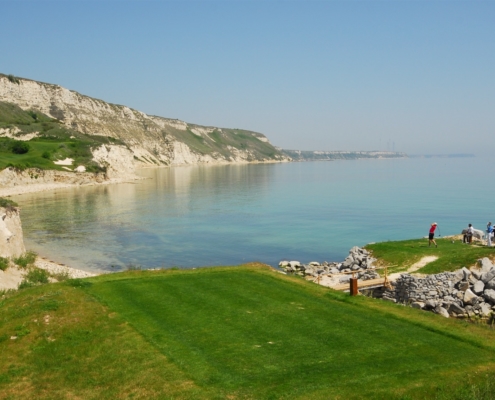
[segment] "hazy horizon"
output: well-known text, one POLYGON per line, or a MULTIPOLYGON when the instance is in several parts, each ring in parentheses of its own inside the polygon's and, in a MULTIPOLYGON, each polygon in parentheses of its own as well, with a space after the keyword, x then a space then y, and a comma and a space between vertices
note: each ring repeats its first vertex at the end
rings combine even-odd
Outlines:
POLYGON ((412 154, 451 154, 456 153, 489 154, 495 142, 495 2, 489 1, 308 1, 63 1, 6 1, 2 2, 4 22, 0 28, 4 38, 4 54, 0 66, 3 73, 55 84, 113 103, 125 105, 150 114, 179 119, 193 124, 246 129, 265 134, 273 145, 284 149, 334 151, 397 151, 412 154))

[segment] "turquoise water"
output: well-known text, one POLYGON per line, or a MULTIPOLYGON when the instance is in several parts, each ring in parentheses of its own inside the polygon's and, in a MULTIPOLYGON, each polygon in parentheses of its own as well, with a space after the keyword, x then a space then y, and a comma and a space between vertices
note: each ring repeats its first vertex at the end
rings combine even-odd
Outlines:
POLYGON ((425 236, 432 221, 438 222, 441 235, 457 234, 469 223, 482 230, 489 219, 494 220, 489 162, 479 158, 425 159, 413 158, 389 160, 368 160, 272 164, 180 167, 142 170, 140 174, 148 178, 134 183, 75 188, 14 197, 21 206, 26 246, 53 260, 88 270, 119 270, 132 263, 146 268, 165 267, 191 267, 211 265, 231 265, 254 261, 275 265, 282 259, 298 260, 302 262, 342 260, 352 246, 378 241, 407 239, 425 236))

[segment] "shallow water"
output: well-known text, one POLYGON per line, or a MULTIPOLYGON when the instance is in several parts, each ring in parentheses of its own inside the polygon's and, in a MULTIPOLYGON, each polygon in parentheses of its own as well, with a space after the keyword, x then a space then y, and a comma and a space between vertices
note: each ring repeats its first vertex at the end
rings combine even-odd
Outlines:
POLYGON ((438 222, 440 235, 457 234, 470 222, 477 228, 483 229, 493 212, 489 173, 483 160, 478 158, 424 159, 407 159, 212 166, 195 166, 141 170, 140 174, 149 179, 131 183, 65 189, 13 197, 22 206, 22 220, 27 247, 53 260, 87 270, 120 270, 130 264, 140 265, 146 268, 180 266, 231 265, 253 261, 275 265, 282 259, 293 259, 305 262, 343 259, 351 247, 377 241, 406 239, 425 236, 431 223, 438 222))

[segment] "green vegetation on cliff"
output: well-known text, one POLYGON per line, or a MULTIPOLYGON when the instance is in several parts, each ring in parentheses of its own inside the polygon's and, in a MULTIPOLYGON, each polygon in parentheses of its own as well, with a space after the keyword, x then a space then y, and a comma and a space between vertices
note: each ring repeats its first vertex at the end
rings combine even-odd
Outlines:
POLYGON ((495 348, 492 331, 488 328, 365 297, 351 297, 294 277, 285 276, 264 267, 244 266, 179 271, 133 271, 24 289, 9 295, 0 302, 0 351, 5 356, 0 359, 0 391, 7 398, 25 399, 72 398, 99 399, 130 398, 212 399, 219 398, 295 399, 362 398, 370 399, 489 398, 472 394, 479 389, 487 396, 494 395, 495 348))
MULTIPOLYGON (((122 105, 113 104, 68 90, 59 86, 0 74, 0 90, 0 101, 14 103, 33 110, 42 110, 66 127, 88 135, 96 134, 107 137, 117 138, 134 151, 136 159, 149 164, 168 165, 218 161, 224 162, 249 161, 283 161, 289 159, 285 154, 271 145, 264 135, 246 130, 200 126, 173 119, 149 115, 122 105), (15 85, 15 91, 10 90, 15 85), (188 147, 181 146, 181 142, 188 147)), ((17 119, 15 123, 32 122, 28 119, 24 121, 17 119)), ((21 115, 23 120, 26 115, 21 115)))
POLYGON ((18 169, 31 168, 64 170, 63 166, 57 165, 54 161, 72 157, 75 165, 84 165, 88 171, 97 172, 103 170, 92 161, 91 148, 106 144, 121 144, 120 140, 99 136, 89 136, 68 128, 56 120, 36 111, 25 111, 16 105, 0 101, 0 130, 8 132, 10 137, 0 137, 0 170, 12 166, 18 169), (26 135, 35 135, 31 140, 25 141, 26 135), (15 151, 24 147, 27 151, 15 151))

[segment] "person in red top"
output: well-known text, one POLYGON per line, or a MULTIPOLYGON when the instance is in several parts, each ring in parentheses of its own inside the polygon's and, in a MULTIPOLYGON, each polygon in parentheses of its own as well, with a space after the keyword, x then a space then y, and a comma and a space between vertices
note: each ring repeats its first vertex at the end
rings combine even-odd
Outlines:
POLYGON ((437 248, 437 245, 434 239, 434 234, 435 230, 437 227, 437 223, 435 222, 431 224, 431 227, 429 231, 429 248, 431 245, 432 242, 437 248))

